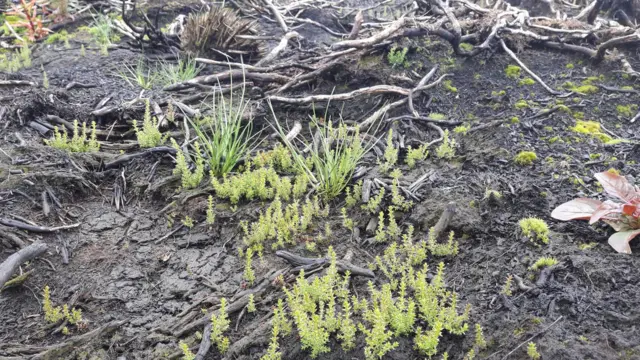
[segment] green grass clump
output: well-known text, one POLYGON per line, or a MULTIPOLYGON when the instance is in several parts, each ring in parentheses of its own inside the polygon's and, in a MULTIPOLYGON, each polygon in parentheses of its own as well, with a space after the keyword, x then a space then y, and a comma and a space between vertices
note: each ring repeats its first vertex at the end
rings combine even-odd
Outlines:
POLYGON ((612 141, 614 139, 610 136, 602 132, 600 123, 593 121, 588 121, 578 120, 575 126, 569 128, 574 132, 591 136, 605 143, 612 141))
POLYGON ((408 48, 399 49, 394 45, 390 50, 387 55, 387 59, 390 65, 394 68, 402 66, 407 67, 410 65, 406 60, 406 55, 408 51, 408 48))
POLYGON ((444 130, 443 139, 440 145, 436 149, 436 156, 441 159, 450 160, 455 156, 455 149, 457 145, 455 139, 449 137, 449 130, 444 130))
POLYGON ((96 133, 96 123, 92 121, 91 128, 91 132, 88 138, 87 129, 86 123, 82 123, 82 130, 80 132, 78 120, 74 120, 73 137, 69 141, 67 130, 63 127, 61 132, 56 125, 54 128, 53 138, 44 140, 47 145, 59 149, 71 152, 95 152, 99 151, 100 145, 97 140, 96 133))
POLYGON ((333 199, 342 193, 352 177, 355 169, 369 149, 373 146, 373 142, 362 144, 358 127, 349 129, 342 121, 335 128, 329 120, 326 125, 320 124, 314 116, 312 122, 316 129, 317 137, 313 144, 301 144, 304 146, 297 146, 287 139, 284 131, 276 119, 276 126, 281 138, 291 152, 299 172, 305 173, 318 192, 324 199, 333 199), (312 151, 307 155, 303 152, 303 148, 308 148, 312 151))
POLYGON ((531 78, 527 77, 519 81, 518 85, 521 86, 530 86, 535 84, 535 80, 534 80, 531 78))
POLYGON ((167 86, 187 81, 196 77, 202 69, 202 66, 198 66, 194 58, 190 57, 179 59, 177 64, 161 61, 156 71, 156 76, 158 80, 163 86, 167 86))
POLYGON ((123 70, 119 70, 117 75, 124 80, 131 86, 134 87, 138 86, 143 89, 151 89, 156 81, 156 76, 147 66, 142 58, 139 58, 135 65, 131 64, 122 64, 123 70))
POLYGON ((631 117, 635 115, 637 113, 638 109, 638 105, 636 104, 633 104, 629 105, 617 105, 616 108, 617 112, 621 115, 627 117, 631 117))
POLYGON ((133 126, 137 139, 138 143, 141 148, 152 148, 164 144, 167 140, 169 134, 162 134, 159 129, 159 124, 156 117, 151 118, 150 103, 147 98, 145 105, 145 110, 143 122, 141 130, 138 126, 138 121, 133 119, 133 126))
POLYGON ((529 151, 520 151, 514 158, 514 162, 517 164, 524 166, 532 165, 535 160, 537 160, 537 156, 535 152, 529 151))
POLYGON ((556 265, 558 263, 557 259, 550 257, 540 257, 530 268, 530 269, 536 271, 545 267, 548 267, 556 265))
POLYGON ((549 228, 547 224, 544 220, 533 217, 521 219, 519 222, 520 229, 523 235, 527 237, 532 240, 538 240, 545 244, 549 244, 549 228))
POLYGON ((507 77, 515 79, 519 77, 521 73, 521 69, 519 66, 515 65, 508 65, 505 70, 506 75, 507 77))
POLYGON ((248 103, 245 99, 244 86, 239 99, 234 99, 233 93, 228 100, 220 93, 213 93, 213 103, 211 107, 211 115, 193 121, 192 126, 202 144, 206 159, 212 176, 222 176, 233 170, 238 162, 249 153, 256 145, 251 134, 252 130, 252 118, 248 121, 247 125, 243 125, 243 117, 248 103))
POLYGON ((99 14, 93 17, 93 21, 90 27, 82 27, 78 28, 78 31, 87 31, 92 37, 95 43, 100 47, 100 51, 102 55, 108 55, 108 46, 120 40, 120 36, 114 29, 112 25, 113 20, 108 15, 99 14))

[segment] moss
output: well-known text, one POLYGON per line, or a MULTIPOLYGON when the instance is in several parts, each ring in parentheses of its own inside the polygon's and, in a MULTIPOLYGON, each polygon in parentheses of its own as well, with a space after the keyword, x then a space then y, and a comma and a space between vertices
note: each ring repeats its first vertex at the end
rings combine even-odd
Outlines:
POLYGON ((510 119, 510 123, 513 124, 519 124, 520 122, 520 121, 518 116, 514 116, 510 119))
POLYGON ((577 111, 573 113, 574 118, 581 120, 584 120, 584 112, 579 112, 577 111))
POLYGON ((474 46, 472 44, 466 43, 460 43, 459 46, 462 50, 469 52, 473 50, 474 46))
POLYGON ((518 100, 514 106, 517 109, 521 109, 528 108, 530 107, 527 101, 523 99, 519 100, 518 100))
POLYGON ((515 65, 508 65, 505 70, 505 73, 507 77, 512 78, 514 79, 519 77, 521 72, 521 68, 519 66, 515 65))
POLYGON ((506 91, 505 90, 502 90, 498 91, 492 91, 491 94, 492 97, 498 97, 506 95, 506 91))
POLYGON ((551 138, 547 141, 551 144, 555 143, 559 141, 562 141, 560 137, 559 136, 555 136, 551 138))
POLYGON ((458 126, 453 129, 454 133, 457 133, 462 135, 466 135, 469 130, 471 127, 472 126, 468 123, 465 123, 465 124, 458 126))
POLYGON ((458 89, 452 85, 452 81, 450 80, 445 80, 443 83, 443 87, 448 91, 452 93, 457 93, 458 91, 458 89))
POLYGON ((514 157, 514 161, 518 164, 523 166, 527 166, 533 164, 534 161, 537 160, 537 156, 535 152, 529 151, 522 151, 514 157))
POLYGON ((586 121, 578 120, 575 126, 570 128, 574 132, 582 134, 589 135, 605 143, 607 143, 613 140, 611 136, 608 135, 601 132, 601 126, 599 122, 593 121, 586 121))
POLYGON ((556 265, 558 263, 557 259, 550 257, 540 257, 530 268, 530 269, 535 271, 544 268, 544 267, 548 267, 556 265))
POLYGON ((598 153, 591 153, 593 154, 589 154, 589 158, 592 160, 596 160, 601 158, 602 156, 602 154, 598 153))
POLYGON ((519 222, 520 229, 523 235, 527 237, 532 240, 538 240, 545 244, 549 244, 549 228, 545 221, 541 219, 533 217, 521 219, 519 222))
POLYGON ((621 90, 636 90, 632 87, 634 86, 623 86, 622 85, 621 90))
POLYGON ((447 117, 443 114, 439 113, 430 113, 428 117, 429 118, 435 120, 445 120, 446 118, 447 117))
POLYGON ((475 73, 474 76, 474 80, 478 80, 481 79, 481 75, 479 73, 475 73))
POLYGON ((531 78, 527 77, 527 78, 520 80, 518 84, 520 86, 530 86, 535 84, 535 80, 534 80, 531 78))
POLYGON ((620 176, 618 175, 620 175, 620 171, 614 168, 611 168, 606 171, 612 174, 620 176))
POLYGON ((616 107, 616 111, 621 115, 626 117, 630 117, 635 115, 638 109, 638 105, 634 104, 630 104, 632 105, 617 105, 616 107))
POLYGON ((552 132, 553 131, 553 127, 550 126, 546 126, 542 129, 548 132, 552 132))
MULTIPOLYGON (((570 81, 568 81, 563 84, 563 88, 567 89, 571 91, 583 94, 593 94, 598 92, 598 87, 590 83, 584 84, 579 86, 574 83, 570 81)), ((575 99, 574 97, 574 102, 576 102, 575 99)), ((577 102, 581 101, 579 100, 579 98, 577 102)))
POLYGON ((566 64, 565 68, 568 69, 572 69, 574 68, 574 64, 570 63, 566 64))

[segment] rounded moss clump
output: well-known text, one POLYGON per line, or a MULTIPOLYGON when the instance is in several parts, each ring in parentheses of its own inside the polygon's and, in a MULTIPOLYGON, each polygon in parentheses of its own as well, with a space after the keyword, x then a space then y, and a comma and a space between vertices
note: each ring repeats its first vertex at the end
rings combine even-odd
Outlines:
POLYGON ((612 137, 602 132, 600 123, 593 121, 586 121, 578 120, 575 126, 570 128, 573 131, 577 133, 589 135, 594 137, 605 143, 606 143, 614 139, 612 137))
POLYGON ((521 72, 521 68, 519 66, 515 65, 508 65, 506 69, 505 70, 506 76, 510 78, 514 78, 514 79, 519 77, 521 72))
POLYGON ((541 219, 533 217, 521 219, 519 222, 520 229, 523 235, 527 237, 532 240, 532 241, 536 239, 540 241, 545 244, 549 244, 549 228, 545 221, 541 219))
POLYGON ((522 85, 530 86, 535 84, 535 80, 534 80, 531 78, 527 77, 527 78, 520 80, 518 84, 520 85, 518 86, 524 86, 522 85))
POLYGON ((522 151, 514 157, 514 161, 518 164, 523 166, 527 166, 533 164, 534 161, 537 160, 537 156, 535 152, 529 151, 522 151))

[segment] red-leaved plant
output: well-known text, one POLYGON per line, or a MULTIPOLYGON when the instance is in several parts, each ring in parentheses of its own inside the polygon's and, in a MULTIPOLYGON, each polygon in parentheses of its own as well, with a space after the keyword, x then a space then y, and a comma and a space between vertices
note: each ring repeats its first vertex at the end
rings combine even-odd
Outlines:
POLYGON ((35 0, 32 0, 27 3, 25 0, 20 0, 20 6, 13 5, 12 11, 6 13, 9 15, 13 15, 22 18, 23 20, 13 25, 16 27, 22 27, 26 29, 26 34, 29 41, 35 41, 45 37, 52 31, 43 26, 42 19, 38 14, 38 5, 35 0))
POLYGON ((606 193, 617 200, 610 200, 602 201, 586 198, 580 198, 564 203, 553 210, 551 216, 556 219, 564 221, 573 220, 589 220, 590 225, 601 219, 617 231, 609 237, 608 242, 618 253, 631 253, 629 243, 632 239, 640 234, 640 188, 629 183, 625 177, 608 171, 595 174, 594 176, 601 184, 606 193))

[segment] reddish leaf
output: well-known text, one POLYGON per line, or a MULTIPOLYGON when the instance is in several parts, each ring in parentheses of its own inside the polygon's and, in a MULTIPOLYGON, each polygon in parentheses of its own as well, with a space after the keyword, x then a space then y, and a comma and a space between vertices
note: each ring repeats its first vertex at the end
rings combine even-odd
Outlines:
POLYGON ((601 184, 606 192, 612 196, 614 196, 626 202, 630 202, 635 199, 638 195, 635 190, 634 186, 629 183, 625 177, 607 171, 605 172, 598 173, 593 176, 601 183, 601 184))
POLYGON ((602 203, 597 200, 586 198, 579 198, 562 204, 553 210, 551 216, 556 219, 564 221, 579 219, 585 220, 590 219, 592 215, 602 203))
POLYGON ((593 224, 602 218, 612 213, 620 213, 620 205, 611 201, 607 200, 600 205, 592 215, 589 222, 591 224, 593 224))
POLYGON ((637 205, 626 204, 622 206, 622 212, 624 215, 633 216, 634 212, 636 211, 638 207, 637 205))
POLYGON ((629 244, 632 239, 640 234, 640 228, 635 230, 618 232, 612 235, 608 240, 609 245, 613 247, 617 252, 630 254, 631 250, 629 244))

